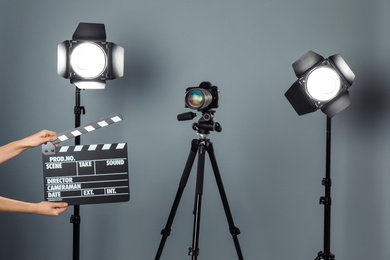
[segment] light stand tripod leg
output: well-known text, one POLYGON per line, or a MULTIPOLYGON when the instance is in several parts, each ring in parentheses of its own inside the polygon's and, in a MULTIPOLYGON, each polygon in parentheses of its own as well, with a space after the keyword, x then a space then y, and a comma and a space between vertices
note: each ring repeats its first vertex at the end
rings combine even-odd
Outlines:
POLYGON ((231 212, 228 202, 225 190, 223 185, 221 176, 219 171, 214 152, 213 143, 209 142, 207 147, 206 148, 209 154, 210 159, 216 180, 219 191, 227 219, 229 225, 229 229, 233 239, 239 260, 243 260, 243 257, 238 238, 237 236, 240 234, 240 230, 234 224, 233 218, 231 212))
POLYGON ((196 185, 196 190, 194 208, 194 216, 193 235, 193 239, 192 246, 189 250, 188 255, 192 256, 192 260, 196 260, 199 253, 199 240, 200 222, 201 210, 201 206, 203 191, 204 176, 205 156, 205 146, 204 142, 199 143, 198 160, 197 172, 196 185))
POLYGON ((178 190, 176 194, 175 199, 168 218, 165 228, 161 231, 161 235, 163 236, 161 241, 156 255, 155 260, 159 260, 161 256, 165 243, 171 231, 171 227, 177 210, 179 204, 185 187, 187 183, 196 155, 198 148, 198 140, 194 139, 191 144, 191 148, 185 167, 180 181, 178 190))

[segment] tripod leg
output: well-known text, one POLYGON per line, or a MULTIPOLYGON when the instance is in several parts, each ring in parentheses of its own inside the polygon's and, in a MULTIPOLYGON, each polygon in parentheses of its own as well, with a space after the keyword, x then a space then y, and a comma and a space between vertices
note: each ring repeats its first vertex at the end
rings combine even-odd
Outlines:
POLYGON ((229 226, 229 229, 233 239, 239 260, 243 260, 243 257, 239 242, 237 237, 240 233, 240 230, 234 224, 233 218, 231 212, 228 202, 225 190, 223 185, 221 176, 218 167, 214 153, 213 143, 209 142, 207 148, 214 173, 219 191, 225 212, 229 226))
POLYGON ((175 198, 174 202, 169 215, 165 228, 161 231, 161 235, 163 236, 158 249, 155 259, 156 260, 160 259, 164 246, 168 236, 170 235, 171 229, 172 224, 181 198, 185 187, 187 183, 196 155, 198 148, 198 139, 193 139, 191 145, 191 149, 184 169, 175 198))
POLYGON ((192 256, 192 260, 196 260, 199 253, 199 236, 200 224, 201 206, 203 190, 204 175, 205 155, 205 146, 202 141, 199 145, 197 173, 196 184, 196 190, 194 208, 194 216, 193 235, 193 239, 192 246, 189 250, 189 255, 192 256))

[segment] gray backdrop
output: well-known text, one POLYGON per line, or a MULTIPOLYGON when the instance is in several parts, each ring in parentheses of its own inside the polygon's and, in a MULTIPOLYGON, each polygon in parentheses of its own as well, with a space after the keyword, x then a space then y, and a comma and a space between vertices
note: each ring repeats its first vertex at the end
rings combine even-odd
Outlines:
MULTIPOLYGON (((125 121, 82 137, 82 143, 128 142, 131 195, 131 202, 81 206, 81 259, 154 259, 161 238, 160 231, 165 225, 190 148, 191 140, 197 137, 190 125, 197 120, 182 122, 176 120, 177 114, 190 111, 184 107, 184 92, 187 87, 196 86, 203 81, 209 81, 220 88, 221 97, 215 120, 224 127, 221 133, 212 132, 211 138, 235 222, 242 232, 239 238, 245 259, 314 259, 323 247, 323 207, 318 202, 324 191, 321 181, 325 174, 325 115, 319 111, 299 117, 284 97, 284 93, 296 79, 291 64, 310 49, 326 56, 340 53, 357 76, 350 90, 352 105, 333 119, 332 150, 332 235, 331 250, 338 259, 390 259, 390 174, 389 119, 389 42, 390 2, 386 0, 357 1, 283 0, 208 0, 127 1, 121 0, 36 1, 2 0, 0 4, 1 131, 0 143, 4 144, 44 129, 61 132, 74 127, 74 86, 56 74, 57 44, 71 37, 79 22, 97 22, 106 24, 107 39, 125 47, 125 77, 108 82, 105 90, 82 91, 82 105, 87 108, 81 123, 86 123, 117 112, 123 115, 125 121)), ((58 218, 31 215, 0 213, 0 259, 72 259, 72 226, 68 221, 73 212, 71 207, 58 218)), ((206 168, 200 232, 200 259, 237 259, 235 251, 208 158, 206 168)), ((0 166, 0 196, 36 203, 44 199, 40 148, 35 148, 0 166)), ((161 259, 189 259, 187 249, 191 246, 195 176, 193 170, 161 259)))

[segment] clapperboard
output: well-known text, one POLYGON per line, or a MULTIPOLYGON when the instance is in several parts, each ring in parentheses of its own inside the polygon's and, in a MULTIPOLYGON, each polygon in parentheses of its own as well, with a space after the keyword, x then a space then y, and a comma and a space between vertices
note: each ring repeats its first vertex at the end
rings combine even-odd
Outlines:
POLYGON ((57 140, 53 142, 49 142, 42 145, 43 176, 44 178, 44 196, 46 201, 57 202, 63 201, 71 205, 91 204, 129 201, 130 197, 129 192, 129 183, 128 164, 127 143, 94 144, 69 146, 56 146, 56 144, 81 135, 123 120, 121 114, 115 114, 57 135, 57 140))

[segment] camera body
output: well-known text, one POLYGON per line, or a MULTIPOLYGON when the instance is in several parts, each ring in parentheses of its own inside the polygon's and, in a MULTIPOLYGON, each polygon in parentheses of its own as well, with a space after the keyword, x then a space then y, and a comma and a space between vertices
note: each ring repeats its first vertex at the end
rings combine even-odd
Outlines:
POLYGON ((219 94, 218 87, 213 85, 209 82, 204 81, 197 87, 190 87, 186 89, 185 96, 185 107, 198 110, 199 111, 206 111, 210 109, 218 108, 219 104, 219 94))

